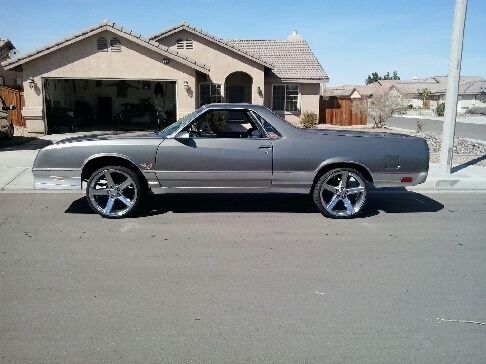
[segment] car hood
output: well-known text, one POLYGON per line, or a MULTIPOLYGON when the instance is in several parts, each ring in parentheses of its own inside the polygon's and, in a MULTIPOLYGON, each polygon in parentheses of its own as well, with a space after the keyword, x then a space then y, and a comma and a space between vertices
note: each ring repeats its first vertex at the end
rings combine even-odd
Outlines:
POLYGON ((90 141, 111 140, 134 139, 163 139, 157 132, 110 132, 108 133, 97 134, 89 135, 84 135, 66 138, 53 144, 66 144, 79 142, 90 141))

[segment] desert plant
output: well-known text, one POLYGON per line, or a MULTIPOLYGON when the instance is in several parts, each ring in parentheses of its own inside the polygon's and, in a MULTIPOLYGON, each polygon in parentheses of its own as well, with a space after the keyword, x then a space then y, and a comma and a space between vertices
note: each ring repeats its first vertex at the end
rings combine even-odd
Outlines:
POLYGON ((444 116, 445 108, 445 103, 439 103, 437 106, 435 111, 437 116, 444 116))
POLYGON ((416 133, 418 134, 422 132, 423 130, 423 122, 422 122, 419 120, 417 120, 416 125, 416 133))
POLYGON ((480 115, 486 116, 486 107, 470 107, 466 112, 467 114, 480 115))
POLYGON ((431 94, 431 92, 428 88, 424 88, 418 93, 422 96, 423 108, 424 109, 428 109, 430 105, 429 98, 431 94))
POLYGON ((304 112, 300 120, 300 123, 303 128, 313 128, 317 124, 318 118, 317 114, 315 112, 311 112, 307 111, 305 112, 304 112))
POLYGON ((352 108, 352 112, 358 114, 367 113, 369 118, 373 121, 373 128, 380 128, 384 127, 388 119, 395 114, 403 114, 407 108, 407 101, 400 94, 392 92, 388 92, 386 93, 376 93, 371 96, 367 103, 364 99, 362 102, 353 102, 352 108))

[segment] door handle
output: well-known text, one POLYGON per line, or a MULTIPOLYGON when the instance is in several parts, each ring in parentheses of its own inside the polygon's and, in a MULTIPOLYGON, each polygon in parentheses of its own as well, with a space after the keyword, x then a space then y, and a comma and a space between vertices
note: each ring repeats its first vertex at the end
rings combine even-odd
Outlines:
POLYGON ((272 145, 261 145, 260 144, 259 149, 271 149, 272 147, 272 145))

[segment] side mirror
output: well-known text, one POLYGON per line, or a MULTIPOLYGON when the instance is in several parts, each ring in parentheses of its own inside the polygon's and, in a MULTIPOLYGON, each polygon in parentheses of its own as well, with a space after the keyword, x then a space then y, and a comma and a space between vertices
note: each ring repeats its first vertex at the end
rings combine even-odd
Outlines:
POLYGON ((8 108, 8 110, 15 110, 16 108, 16 106, 14 105, 10 105, 8 108))
POLYGON ((191 138, 190 135, 188 131, 182 131, 175 135, 174 139, 179 140, 186 140, 191 138))

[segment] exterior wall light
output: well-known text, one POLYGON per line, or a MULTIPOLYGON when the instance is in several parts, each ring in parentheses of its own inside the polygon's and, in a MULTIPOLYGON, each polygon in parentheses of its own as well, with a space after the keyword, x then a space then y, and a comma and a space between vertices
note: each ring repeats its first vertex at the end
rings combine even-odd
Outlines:
POLYGON ((186 90, 190 89, 189 88, 189 86, 188 81, 184 81, 183 85, 186 90))
POLYGON ((34 87, 36 83, 33 77, 30 77, 28 81, 29 86, 31 89, 34 88, 34 87))
POLYGON ((257 87, 257 92, 260 97, 263 97, 263 92, 260 86, 257 87))

